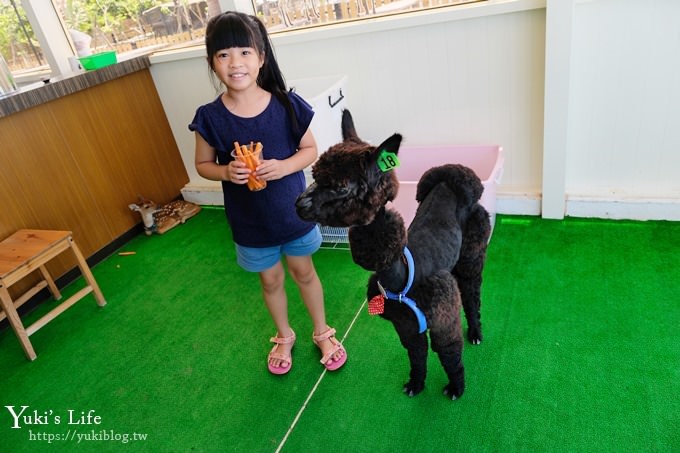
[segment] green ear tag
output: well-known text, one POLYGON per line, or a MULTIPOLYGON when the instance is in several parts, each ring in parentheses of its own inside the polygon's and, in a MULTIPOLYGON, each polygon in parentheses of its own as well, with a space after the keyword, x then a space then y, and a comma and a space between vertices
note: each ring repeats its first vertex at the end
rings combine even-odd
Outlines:
POLYGON ((400 163, 398 158, 396 154, 386 150, 382 150, 377 163, 379 168, 383 172, 387 172, 399 167, 400 163))

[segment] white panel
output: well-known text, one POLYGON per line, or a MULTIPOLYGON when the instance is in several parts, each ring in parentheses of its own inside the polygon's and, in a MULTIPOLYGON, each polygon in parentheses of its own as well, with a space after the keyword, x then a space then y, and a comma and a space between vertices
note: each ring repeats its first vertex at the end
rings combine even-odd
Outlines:
POLYGON ((198 106, 211 101, 217 96, 218 92, 210 81, 209 70, 203 50, 196 57, 152 65, 150 69, 164 109, 190 179, 190 185, 201 187, 201 189, 212 187, 219 189, 221 184, 216 181, 208 181, 197 174, 194 164, 194 156, 195 142, 194 133, 188 130, 188 125, 192 120, 198 106))
POLYGON ((601 0, 596 2, 578 3, 575 8, 572 83, 572 111, 568 158, 566 166, 567 189, 572 195, 614 200, 629 196, 655 198, 680 198, 680 129, 678 121, 680 116, 680 2, 673 0, 656 0, 652 2, 601 0))
POLYGON ((348 100, 360 136, 376 144, 395 132, 403 133, 407 145, 445 144, 500 144, 506 151, 506 169, 500 191, 510 188, 540 192, 541 172, 545 11, 538 9, 529 11, 463 20, 299 43, 282 44, 273 39, 281 67, 289 80, 333 74, 347 74, 350 96, 348 100))
POLYGON ((566 160, 569 119, 570 89, 570 71, 573 13, 573 0, 548 0, 547 7, 546 30, 545 97, 544 130, 542 213, 545 218, 562 219, 565 214, 565 202, 566 198, 564 169, 566 160))

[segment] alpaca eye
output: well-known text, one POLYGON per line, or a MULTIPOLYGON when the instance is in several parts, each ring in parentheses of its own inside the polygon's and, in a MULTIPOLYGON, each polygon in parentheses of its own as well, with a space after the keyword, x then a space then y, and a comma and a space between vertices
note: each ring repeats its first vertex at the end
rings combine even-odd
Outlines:
POLYGON ((337 195, 343 196, 348 194, 349 192, 349 187, 347 186, 344 186, 337 188, 335 191, 337 195))

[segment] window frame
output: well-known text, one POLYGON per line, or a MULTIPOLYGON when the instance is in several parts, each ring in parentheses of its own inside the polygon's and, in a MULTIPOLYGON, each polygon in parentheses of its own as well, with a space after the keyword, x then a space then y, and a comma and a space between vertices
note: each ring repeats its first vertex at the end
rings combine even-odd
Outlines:
MULTIPOLYGON (((333 22, 316 26, 271 32, 272 41, 290 44, 330 38, 416 26, 425 23, 433 24, 458 19, 464 19, 538 8, 545 8, 547 0, 487 0, 482 2, 458 4, 383 16, 368 17, 360 20, 333 22)), ((69 33, 53 1, 48 2, 53 8, 45 8, 45 0, 22 0, 22 4, 50 67, 48 71, 37 71, 19 75, 14 78, 20 86, 29 83, 66 75, 72 72, 68 59, 77 55, 69 33)), ((235 10, 255 15, 254 5, 251 0, 217 0, 222 11, 235 10)), ((192 53, 192 46, 169 51, 174 55, 192 53)), ((162 49, 156 51, 150 50, 149 54, 160 54, 158 61, 163 61, 168 51, 162 49)))
MULTIPOLYGON (((38 69, 20 74, 15 74, 14 78, 18 85, 23 86, 31 83, 68 75, 73 72, 69 63, 69 57, 77 57, 75 47, 67 28, 53 0, 22 0, 21 4, 32 27, 49 67, 48 69, 38 69)), ((247 0, 218 0, 221 11, 233 10, 237 9, 246 12, 254 13, 251 3, 247 0)))

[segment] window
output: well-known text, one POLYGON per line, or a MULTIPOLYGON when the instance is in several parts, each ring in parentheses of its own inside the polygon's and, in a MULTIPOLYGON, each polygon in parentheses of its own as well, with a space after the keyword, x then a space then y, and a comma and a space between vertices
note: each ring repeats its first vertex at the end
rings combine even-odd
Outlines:
POLYGON ((146 51, 173 46, 199 44, 203 42, 206 23, 209 18, 221 11, 219 0, 52 0, 53 9, 45 6, 47 0, 0 0, 0 53, 5 59, 16 80, 20 84, 49 78, 56 68, 50 68, 45 53, 52 42, 40 42, 32 28, 46 15, 58 16, 57 20, 77 46, 68 51, 74 53, 78 44, 75 39, 83 40, 83 32, 92 53, 115 50, 119 61, 146 51), (31 16, 30 11, 34 11, 35 19, 31 16), (29 4, 24 8, 23 3, 29 4))
MULTIPOLYGON (((84 33, 92 53, 115 50, 119 61, 150 51, 175 46, 183 46, 203 43, 206 21, 230 5, 242 9, 244 0, 50 0, 10 0, 0 0, 0 51, 19 85, 44 80, 60 73, 59 68, 50 68, 49 62, 66 60, 65 54, 73 55, 77 49, 67 39, 62 40, 69 49, 62 49, 60 58, 54 58, 54 43, 49 37, 41 38, 50 32, 43 29, 41 20, 48 16, 47 22, 56 23, 58 29, 63 28, 73 42, 72 36, 84 33)), ((272 33, 402 13, 486 1, 482 0, 249 0, 245 0, 245 9, 251 6, 272 33)), ((46 30, 55 30, 49 25, 46 30)))
MULTIPOLYGON (((203 41, 204 31, 209 15, 208 0, 72 0, 54 0, 68 30, 75 30, 88 34, 91 38, 91 48, 94 53, 103 51, 114 50, 119 54, 143 48, 155 48, 182 43, 203 41)), ((219 12, 218 4, 215 12, 219 12)))
POLYGON ((270 32, 274 32, 308 27, 375 17, 454 5, 479 2, 485 0, 252 0, 257 15, 261 18, 270 32))
POLYGON ((39 42, 36 38, 31 25, 22 6, 18 0, 0 0, 0 53, 15 76, 20 77, 22 73, 38 70, 49 71, 48 65, 39 42))

